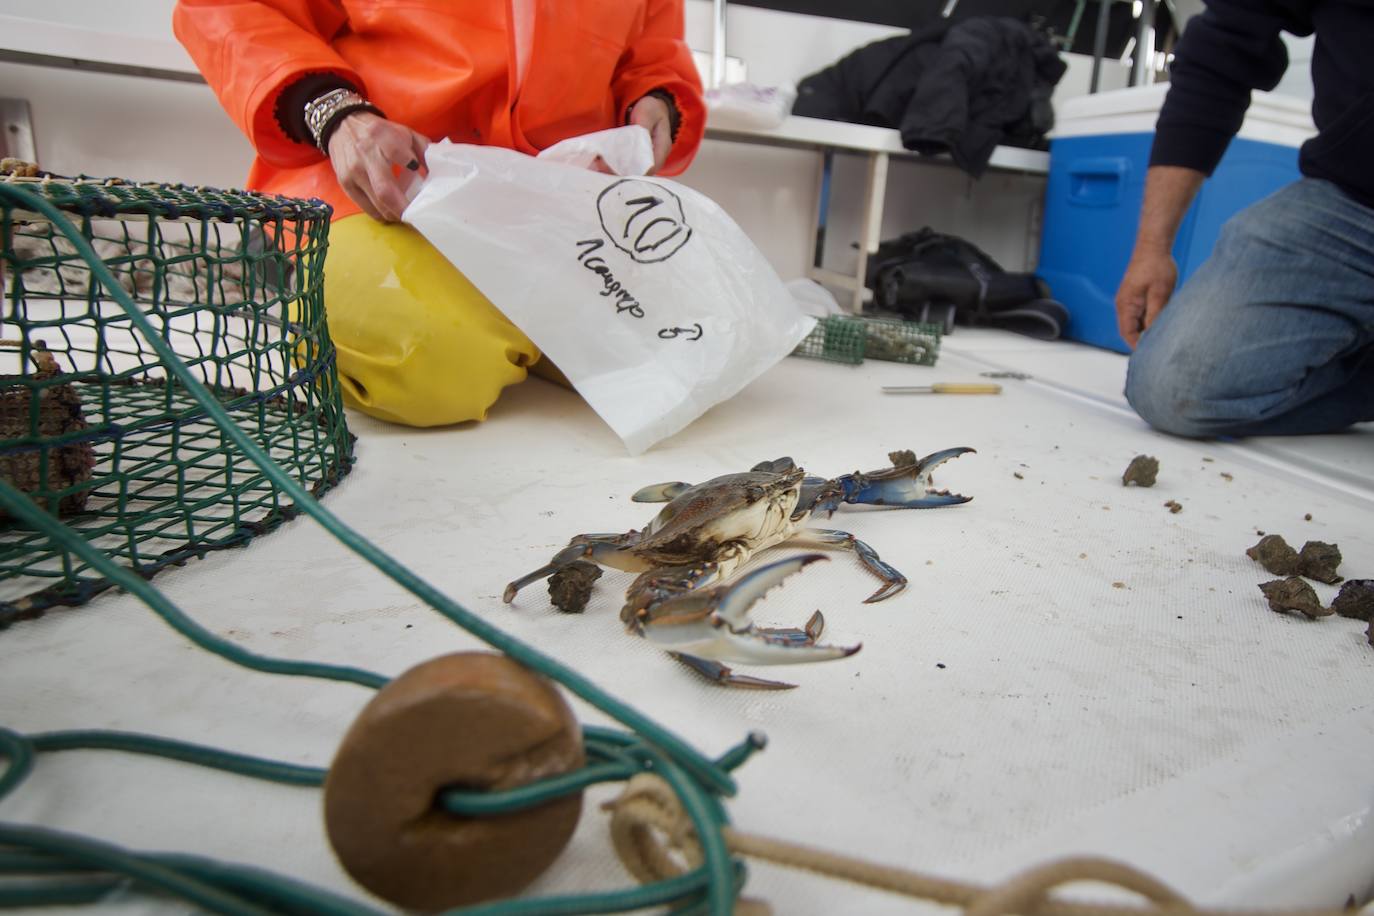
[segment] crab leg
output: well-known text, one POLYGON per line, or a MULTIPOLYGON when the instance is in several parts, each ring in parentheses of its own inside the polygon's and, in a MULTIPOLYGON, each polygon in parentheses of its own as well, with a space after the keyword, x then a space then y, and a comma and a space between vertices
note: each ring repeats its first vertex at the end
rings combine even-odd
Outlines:
POLYGON ((626 591, 626 602, 621 611, 621 619, 633 630, 652 615, 653 610, 669 602, 688 598, 697 603, 708 601, 709 592, 700 590, 721 577, 720 565, 712 560, 691 566, 663 567, 653 568, 641 574, 626 591))
POLYGON ((873 603, 895 595, 906 587, 908 579, 896 569, 881 559, 873 548, 849 532, 831 529, 804 528, 788 541, 788 545, 807 546, 854 551, 864 566, 883 581, 884 585, 867 598, 864 603, 873 603))
POLYGON ((731 668, 721 663, 678 652, 668 652, 670 656, 706 678, 724 686, 750 689, 773 690, 794 689, 797 685, 791 683, 735 674, 731 668))
POLYGON ((613 534, 609 533, 583 534, 574 537, 568 546, 559 551, 549 563, 509 583, 503 594, 504 603, 511 603, 519 591, 530 584, 547 578, 568 564, 578 560, 589 560, 603 566, 625 568, 628 555, 625 548, 634 544, 640 535, 636 530, 628 533, 613 534))
POLYGON ((691 488, 691 484, 679 481, 650 485, 642 488, 631 496, 632 501, 642 503, 648 503, 669 502, 685 491, 691 488))
MULTIPOLYGON (((744 576, 739 582, 671 599, 654 608, 641 625, 646 638, 668 651, 718 661, 746 664, 786 664, 842 658, 854 654, 860 647, 816 645, 813 638, 799 639, 794 631, 775 633, 749 623, 747 618, 753 604, 769 590, 789 576, 815 561, 825 559, 822 555, 810 554, 777 561, 744 576)), ((808 626, 814 629, 817 622, 814 615, 808 626)))
POLYGON ((969 502, 972 498, 933 488, 932 471, 944 462, 975 450, 965 447, 956 447, 938 451, 910 463, 902 463, 881 470, 843 475, 832 480, 810 477, 804 478, 798 511, 808 508, 832 514, 841 503, 880 505, 907 508, 932 508, 969 502))

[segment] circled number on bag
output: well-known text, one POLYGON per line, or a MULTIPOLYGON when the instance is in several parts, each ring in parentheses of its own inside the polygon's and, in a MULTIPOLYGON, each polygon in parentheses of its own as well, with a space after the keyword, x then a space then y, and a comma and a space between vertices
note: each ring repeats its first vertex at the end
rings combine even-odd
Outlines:
POLYGON ((691 237, 692 231, 686 220, 681 201, 676 194, 661 185, 638 179, 624 179, 609 186, 598 196, 597 207, 603 230, 611 243, 639 263, 651 263, 664 261, 679 251, 691 237))

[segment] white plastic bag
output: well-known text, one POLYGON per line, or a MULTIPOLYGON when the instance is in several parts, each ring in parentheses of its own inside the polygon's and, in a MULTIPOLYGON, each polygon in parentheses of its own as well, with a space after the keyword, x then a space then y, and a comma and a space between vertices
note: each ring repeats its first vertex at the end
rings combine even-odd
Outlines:
POLYGON ((426 151, 429 176, 405 212, 404 220, 414 226, 547 354, 634 455, 678 431, 715 404, 731 396, 784 357, 808 334, 815 320, 799 314, 778 276, 739 227, 711 199, 673 182, 655 178, 608 175, 548 158, 567 156, 578 163, 600 155, 609 165, 642 171, 652 161, 645 129, 634 126, 581 137, 550 148, 538 159, 503 148, 440 143, 426 151))
POLYGON ((768 87, 757 86, 751 83, 732 83, 708 90, 705 95, 708 112, 708 122, 712 127, 773 129, 781 126, 789 114, 796 99, 796 89, 790 84, 768 87))
POLYGON ((835 315, 842 316, 848 314, 839 304, 833 294, 818 282, 807 278, 795 278, 786 283, 785 287, 793 299, 795 306, 804 314, 819 318, 835 315))

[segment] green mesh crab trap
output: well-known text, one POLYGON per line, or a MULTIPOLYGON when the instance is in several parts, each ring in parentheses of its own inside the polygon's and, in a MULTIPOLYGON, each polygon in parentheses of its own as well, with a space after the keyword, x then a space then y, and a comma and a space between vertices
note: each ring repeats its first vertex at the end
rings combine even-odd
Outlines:
MULTIPOLYGON (((245 461, 135 328, 86 260, 35 201, 43 201, 60 211, 89 243, 119 287, 238 424, 298 482, 317 495, 335 484, 352 464, 352 440, 346 427, 324 317, 322 279, 330 209, 323 204, 199 188, 86 180, 6 178, 0 183, 21 193, 0 196, 0 273, 4 288, 0 318, 0 477, 121 565, 142 577, 214 550, 241 545, 299 511, 257 468, 245 461)), ((79 605, 110 585, 110 579, 10 514, 0 510, 0 628, 58 605, 79 605)))
POLYGON ((935 324, 905 321, 900 319, 862 318, 865 332, 865 357, 869 358, 928 366, 934 365, 937 360, 941 337, 941 327, 935 324))
POLYGON ((859 319, 829 316, 819 320, 807 337, 803 339, 793 351, 792 356, 821 359, 849 364, 858 364, 863 361, 865 344, 863 329, 859 319))
POLYGON ((820 320, 810 334, 797 346, 792 355, 858 365, 866 358, 901 362, 930 366, 935 364, 940 346, 941 327, 935 324, 912 322, 896 319, 836 316, 829 316, 820 320))

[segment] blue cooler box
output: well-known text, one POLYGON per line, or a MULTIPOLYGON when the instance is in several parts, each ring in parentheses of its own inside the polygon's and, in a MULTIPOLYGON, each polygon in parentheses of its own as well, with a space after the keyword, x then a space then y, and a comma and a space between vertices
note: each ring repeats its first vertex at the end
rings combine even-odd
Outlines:
MULTIPOLYGON (((1123 352, 1130 350, 1118 334, 1114 298, 1130 258, 1139 217, 1155 122, 1169 85, 1159 84, 1072 98, 1060 106, 1051 143, 1051 165, 1047 187, 1038 274, 1051 286, 1053 297, 1064 304, 1071 315, 1064 337, 1123 352)), ((1212 176, 1206 181, 1183 222, 1173 250, 1182 284, 1208 257, 1225 221, 1238 211, 1299 178, 1297 148, 1315 132, 1307 101, 1255 92, 1245 123, 1212 176)))

